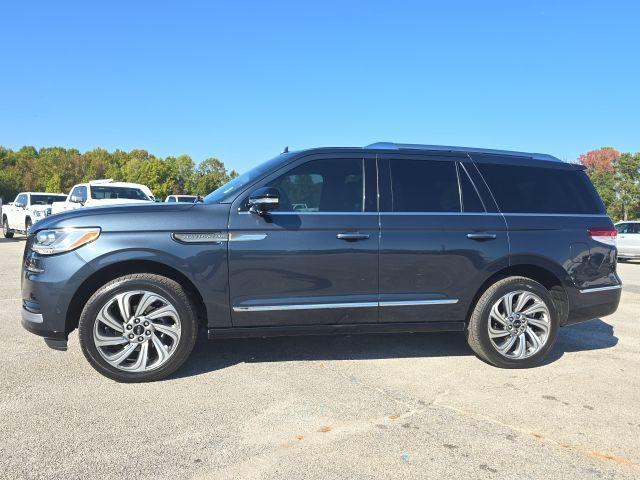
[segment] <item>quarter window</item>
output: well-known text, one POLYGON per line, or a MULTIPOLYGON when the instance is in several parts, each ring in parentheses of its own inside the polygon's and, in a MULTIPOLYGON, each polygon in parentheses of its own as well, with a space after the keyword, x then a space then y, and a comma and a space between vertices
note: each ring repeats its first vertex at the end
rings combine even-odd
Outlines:
POLYGON ((595 190, 585 173, 580 170, 497 164, 488 164, 477 164, 481 172, 489 186, 502 212, 509 213, 531 213, 588 214, 604 214, 604 208, 595 190))
POLYGON ((267 185, 278 189, 281 197, 278 211, 295 212, 363 212, 364 185, 363 178, 363 159, 329 159, 311 161, 295 168, 267 185))
POLYGON ((399 212, 461 212, 460 197, 455 162, 451 161, 394 159, 390 161, 392 195, 392 211, 399 212))

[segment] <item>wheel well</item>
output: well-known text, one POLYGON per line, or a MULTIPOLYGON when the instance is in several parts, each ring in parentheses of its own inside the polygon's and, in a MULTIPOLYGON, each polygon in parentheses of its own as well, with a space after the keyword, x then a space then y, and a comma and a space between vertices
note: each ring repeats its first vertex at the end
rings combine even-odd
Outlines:
POLYGON ((466 318, 467 323, 479 298, 487 288, 500 279, 513 276, 521 276, 529 278, 538 282, 544 286, 550 293, 560 317, 560 324, 564 324, 568 314, 569 307, 567 294, 560 279, 554 273, 547 269, 534 265, 525 265, 514 265, 501 270, 495 273, 485 281, 478 290, 471 303, 466 318))
POLYGON ((183 274, 177 270, 164 264, 152 261, 135 260, 112 264, 96 272, 83 282, 76 292, 67 311, 66 322, 66 334, 78 327, 79 318, 85 305, 91 296, 101 287, 110 281, 122 276, 135 273, 151 273, 161 275, 176 281, 185 289, 196 311, 199 323, 205 325, 207 317, 205 304, 200 293, 192 282, 183 274))

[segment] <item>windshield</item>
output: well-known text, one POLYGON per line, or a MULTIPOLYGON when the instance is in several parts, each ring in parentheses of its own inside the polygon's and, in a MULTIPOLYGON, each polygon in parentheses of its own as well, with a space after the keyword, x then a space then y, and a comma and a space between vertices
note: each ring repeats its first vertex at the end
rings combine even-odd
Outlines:
POLYGON ((31 205, 50 205, 54 202, 62 202, 66 200, 66 195, 31 195, 31 205))
POLYGON ((286 161, 292 154, 282 154, 258 165, 220 187, 205 197, 204 202, 208 204, 213 203, 223 203, 231 201, 232 197, 246 186, 272 169, 286 161))
POLYGON ((150 200, 148 196, 141 190, 136 188, 128 187, 100 186, 91 185, 91 199, 117 199, 150 200))

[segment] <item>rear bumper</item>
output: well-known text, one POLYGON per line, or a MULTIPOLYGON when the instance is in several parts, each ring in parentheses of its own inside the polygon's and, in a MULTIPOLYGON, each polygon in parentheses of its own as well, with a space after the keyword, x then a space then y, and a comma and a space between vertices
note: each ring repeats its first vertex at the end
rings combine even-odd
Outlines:
POLYGON ((613 313, 617 310, 621 296, 622 288, 621 284, 577 290, 570 298, 570 308, 568 317, 563 325, 569 325, 609 315, 613 313))

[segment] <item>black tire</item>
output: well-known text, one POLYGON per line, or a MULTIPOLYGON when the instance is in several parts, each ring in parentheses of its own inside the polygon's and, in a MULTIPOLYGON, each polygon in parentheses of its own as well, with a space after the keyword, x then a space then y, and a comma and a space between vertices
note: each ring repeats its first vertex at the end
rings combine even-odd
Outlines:
POLYGON ((32 221, 31 219, 27 217, 25 223, 25 235, 28 235, 29 233, 29 231, 32 225, 32 221))
POLYGON ((197 335, 197 316, 186 292, 178 283, 168 278, 154 274, 140 273, 127 275, 116 279, 106 284, 93 294, 83 309, 79 322, 79 340, 84 355, 93 368, 103 375, 118 382, 131 383, 156 381, 165 378, 180 368, 189 356, 194 346, 197 335), (176 310, 180 318, 180 328, 181 334, 175 350, 165 363, 156 369, 142 372, 127 372, 111 365, 101 356, 94 342, 94 328, 98 314, 104 305, 117 294, 136 290, 144 290, 160 295, 170 303, 176 310))
POLYGON ((502 368, 528 368, 539 365, 553 346, 557 338, 559 327, 558 314, 549 291, 544 286, 530 278, 515 276, 502 279, 498 281, 485 290, 478 300, 472 312, 467 329, 467 339, 470 347, 479 358, 494 366, 502 368), (527 358, 517 359, 509 358, 500 353, 490 340, 488 331, 491 309, 496 302, 509 293, 518 291, 526 291, 534 293, 543 301, 549 312, 549 330, 546 341, 538 351, 527 358))
POLYGON ((14 237, 14 233, 8 226, 8 222, 6 217, 3 217, 3 234, 4 238, 10 239, 14 237))

